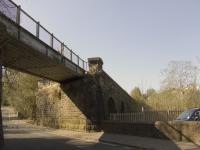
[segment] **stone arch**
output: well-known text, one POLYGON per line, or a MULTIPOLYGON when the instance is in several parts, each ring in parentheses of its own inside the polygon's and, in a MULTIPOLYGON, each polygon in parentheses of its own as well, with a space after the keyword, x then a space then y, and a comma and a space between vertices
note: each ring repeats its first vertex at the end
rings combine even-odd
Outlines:
POLYGON ((116 107, 115 102, 112 97, 110 98, 109 99, 107 103, 108 113, 108 114, 112 113, 116 113, 117 111, 116 112, 116 107))
POLYGON ((120 112, 123 113, 125 112, 125 107, 124 102, 121 102, 120 108, 120 112))

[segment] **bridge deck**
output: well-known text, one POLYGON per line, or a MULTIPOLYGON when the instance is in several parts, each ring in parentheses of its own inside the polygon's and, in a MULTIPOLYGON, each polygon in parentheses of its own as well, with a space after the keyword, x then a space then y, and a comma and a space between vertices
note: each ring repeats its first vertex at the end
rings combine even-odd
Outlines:
MULTIPOLYGON (((4 66, 8 67, 37 76, 46 78, 55 81, 61 82, 66 80, 83 76, 85 73, 85 62, 76 55, 77 58, 75 63, 72 57, 74 54, 71 50, 70 58, 66 58, 60 51, 56 51, 53 46, 47 44, 34 35, 24 28, 7 16, 1 12, 1 6, 0 9, 0 47, 2 54, 2 62, 4 66)), ((61 49, 65 45, 60 45, 61 49)))

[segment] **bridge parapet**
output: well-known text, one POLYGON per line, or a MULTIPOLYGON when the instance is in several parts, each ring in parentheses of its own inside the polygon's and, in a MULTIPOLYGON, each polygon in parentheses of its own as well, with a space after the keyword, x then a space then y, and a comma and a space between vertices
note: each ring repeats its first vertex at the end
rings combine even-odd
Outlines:
MULTIPOLYGON (((50 47, 54 50, 60 53, 60 55, 62 55, 64 59, 66 59, 70 60, 70 61, 86 71, 87 71, 87 62, 85 61, 81 58, 68 47, 65 43, 60 41, 54 34, 49 31, 43 26, 41 25, 39 21, 37 21, 33 18, 20 7, 22 6, 19 6, 12 1, 10 0, 0 0, 0 14, 5 16, 10 20, 17 25, 18 25, 19 29, 23 28, 31 34, 36 38, 41 41, 45 44, 50 47)), ((19 37, 20 39, 20 34, 19 37)))

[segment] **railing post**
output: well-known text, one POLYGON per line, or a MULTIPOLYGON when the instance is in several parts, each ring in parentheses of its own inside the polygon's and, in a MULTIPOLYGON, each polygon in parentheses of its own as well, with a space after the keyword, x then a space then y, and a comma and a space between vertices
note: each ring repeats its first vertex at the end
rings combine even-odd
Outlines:
POLYGON ((170 112, 171 111, 167 110, 167 120, 164 121, 169 121, 171 119, 170 116, 170 112))
POLYGON ((20 24, 20 18, 21 14, 20 16, 21 12, 20 14, 21 10, 21 6, 19 5, 17 8, 16 18, 16 22, 19 26, 20 24))
POLYGON ((64 43, 61 43, 61 62, 65 61, 64 60, 64 43))
POLYGON ((36 37, 39 38, 39 32, 40 26, 40 22, 37 22, 36 25, 36 37))
POLYGON ((145 112, 143 110, 143 122, 145 122, 145 121, 146 116, 145 118, 145 112))
POLYGON ((39 38, 40 36, 40 22, 37 22, 36 25, 36 37, 39 38))
POLYGON ((53 49, 53 42, 54 36, 52 32, 50 41, 50 45, 53 49))
POLYGON ((80 59, 78 55, 77 56, 77 64, 79 67, 79 59, 80 59))
POLYGON ((85 60, 84 65, 84 67, 86 71, 88 70, 87 67, 87 62, 85 60))
POLYGON ((16 22, 18 26, 18 32, 17 30, 18 34, 18 39, 20 39, 20 29, 21 15, 21 6, 19 6, 21 5, 17 6, 16 18, 16 22))
POLYGON ((64 43, 61 43, 61 55, 64 56, 64 43))
POLYGON ((82 64, 84 70, 85 69, 84 60, 82 60, 82 64))
POLYGON ((73 53, 71 49, 70 50, 70 59, 72 62, 72 53, 73 53))

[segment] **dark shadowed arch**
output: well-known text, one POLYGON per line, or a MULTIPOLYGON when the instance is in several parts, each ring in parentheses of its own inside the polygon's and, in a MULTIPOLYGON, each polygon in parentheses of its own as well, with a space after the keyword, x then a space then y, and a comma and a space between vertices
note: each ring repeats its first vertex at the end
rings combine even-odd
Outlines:
POLYGON ((125 109, 124 102, 121 102, 120 111, 122 113, 126 112, 125 111, 125 109))
POLYGON ((117 112, 116 109, 115 103, 112 97, 110 98, 109 99, 107 103, 108 109, 108 113, 116 113, 117 112))

